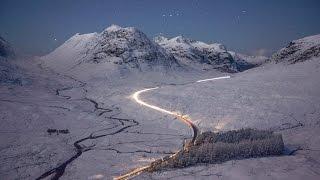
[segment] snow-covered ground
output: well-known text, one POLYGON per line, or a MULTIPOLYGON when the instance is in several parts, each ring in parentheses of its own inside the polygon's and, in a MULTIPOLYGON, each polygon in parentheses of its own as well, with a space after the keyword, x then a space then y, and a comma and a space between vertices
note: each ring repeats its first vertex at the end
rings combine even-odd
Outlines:
MULTIPOLYGON (((291 66, 271 64, 235 75, 230 79, 199 84, 192 84, 181 86, 175 86, 165 87, 155 90, 151 93, 145 95, 145 100, 158 106, 168 107, 179 110, 188 115, 196 122, 202 131, 217 131, 235 129, 250 127, 261 129, 271 129, 283 135, 285 145, 288 147, 295 147, 299 149, 293 156, 286 156, 240 160, 224 163, 220 165, 209 165, 166 172, 157 173, 143 176, 146 178, 158 179, 167 178, 207 179, 210 174, 211 178, 234 179, 319 179, 320 157, 320 133, 319 129, 320 125, 319 117, 320 101, 320 59, 318 58, 291 66)), ((169 127, 179 129, 179 125, 173 124, 169 127)))
MULTIPOLYGON (((319 179, 320 173, 320 110, 320 58, 314 58, 290 65, 286 63, 268 63, 256 68, 234 74, 223 73, 219 71, 209 71, 182 69, 178 66, 166 71, 155 70, 129 71, 122 71, 112 62, 113 66, 108 66, 110 62, 103 62, 106 58, 97 59, 98 63, 79 61, 81 65, 64 72, 64 70, 76 65, 79 54, 72 49, 65 52, 66 56, 60 54, 52 54, 45 57, 13 61, 20 69, 29 84, 2 83, 0 87, 0 148, 1 154, 0 179, 28 179, 56 177, 62 179, 111 179, 134 168, 145 166, 154 160, 175 152, 182 147, 183 141, 192 137, 192 130, 185 124, 171 116, 140 105, 132 99, 132 94, 138 90, 155 87, 159 88, 141 94, 140 98, 146 102, 173 111, 188 115, 198 126, 201 131, 219 131, 249 127, 261 129, 271 129, 282 134, 286 147, 296 150, 293 155, 229 161, 221 164, 196 166, 183 169, 177 169, 149 174, 143 173, 133 179, 303 179, 319 179), (216 77, 230 75, 230 79, 193 83, 199 80, 216 77), (47 129, 69 130, 69 134, 57 133, 48 134, 47 129), (71 60, 63 64, 66 57, 71 60), (53 57, 58 58, 55 66, 53 57)), ((144 40, 152 50, 159 48, 163 54, 151 53, 157 57, 173 57, 155 44, 144 40)), ((74 47, 87 47, 87 43, 73 43, 74 47)), ((109 31, 113 32, 120 29, 114 25, 109 31)), ((121 62, 128 56, 124 56, 114 62, 121 62)), ((137 57, 137 63, 146 63, 137 57)))

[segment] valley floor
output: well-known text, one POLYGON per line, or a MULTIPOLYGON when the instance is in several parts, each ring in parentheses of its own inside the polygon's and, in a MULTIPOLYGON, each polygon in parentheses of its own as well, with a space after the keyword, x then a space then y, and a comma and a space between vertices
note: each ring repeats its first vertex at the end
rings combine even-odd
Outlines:
POLYGON ((170 116, 139 105, 130 97, 133 92, 149 87, 159 86, 161 88, 142 94, 141 99, 155 105, 186 114, 199 126, 201 131, 211 130, 218 131, 249 127, 261 129, 271 129, 283 135, 286 146, 298 150, 291 156, 271 157, 229 161, 225 163, 212 165, 204 165, 149 174, 141 174, 133 179, 303 179, 318 179, 320 175, 320 69, 319 58, 292 65, 270 64, 233 75, 228 79, 193 84, 189 82, 226 75, 219 73, 205 73, 181 72, 162 77, 152 74, 138 75, 122 79, 117 77, 98 78, 83 82, 69 75, 58 74, 42 66, 39 60, 34 60, 27 65, 20 61, 20 66, 25 68, 31 83, 22 86, 6 84, 0 86, 0 146, 1 156, 0 179, 34 179, 40 177, 56 177, 61 175, 61 179, 111 179, 132 169, 146 165, 156 159, 175 152, 181 147, 184 140, 192 137, 192 131, 184 124, 170 116), (57 133, 48 134, 47 129, 69 130, 69 134, 57 133))

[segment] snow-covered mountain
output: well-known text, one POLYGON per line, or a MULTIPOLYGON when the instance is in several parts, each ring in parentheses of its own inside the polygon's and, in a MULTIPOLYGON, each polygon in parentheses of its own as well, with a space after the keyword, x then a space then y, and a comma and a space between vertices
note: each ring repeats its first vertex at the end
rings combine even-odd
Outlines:
POLYGON ((142 32, 132 27, 124 28, 116 25, 112 25, 100 33, 81 34, 76 34, 51 53, 42 58, 49 67, 61 72, 70 72, 77 71, 79 73, 85 71, 91 71, 94 76, 99 71, 110 73, 119 72, 122 76, 128 72, 155 71, 164 72, 171 69, 191 69, 206 70, 215 69, 224 72, 239 72, 254 67, 255 65, 247 62, 245 58, 239 58, 232 52, 227 51, 226 47, 221 44, 216 43, 210 44, 185 38, 180 36, 170 39, 163 37, 156 37, 153 42, 142 32))
POLYGON ((14 54, 14 52, 12 48, 8 42, 0 36, 0 57, 6 58, 8 57, 12 57, 14 54))
POLYGON ((134 70, 142 71, 158 69, 167 69, 178 66, 176 59, 157 44, 152 41, 142 32, 132 27, 123 28, 119 26, 112 25, 100 33, 81 34, 76 34, 51 53, 42 58, 49 66, 59 70, 66 70, 77 69, 80 65, 97 66, 104 66, 106 71, 113 71, 115 70, 124 71, 125 68, 128 71, 136 71, 134 70))
POLYGON ((228 51, 224 45, 217 43, 208 44, 203 42, 190 39, 180 36, 169 39, 163 36, 159 36, 154 39, 156 43, 160 45, 177 58, 181 64, 189 65, 192 64, 192 66, 199 66, 204 69, 217 69, 224 72, 236 72, 245 70, 253 67, 257 64, 252 64, 246 61, 248 56, 241 55, 231 51, 228 51))
POLYGON ((292 64, 310 59, 314 57, 320 57, 320 34, 317 35, 305 37, 301 39, 295 40, 291 42, 287 45, 287 47, 281 49, 276 53, 272 56, 272 60, 278 63, 279 62, 286 62, 292 64))

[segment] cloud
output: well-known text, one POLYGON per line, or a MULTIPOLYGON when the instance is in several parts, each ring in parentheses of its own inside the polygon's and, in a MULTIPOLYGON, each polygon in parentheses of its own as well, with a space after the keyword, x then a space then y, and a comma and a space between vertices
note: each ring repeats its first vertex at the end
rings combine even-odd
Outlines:
POLYGON ((257 49, 252 52, 252 55, 257 56, 267 56, 271 55, 272 51, 271 53, 271 50, 263 48, 259 49, 257 49))

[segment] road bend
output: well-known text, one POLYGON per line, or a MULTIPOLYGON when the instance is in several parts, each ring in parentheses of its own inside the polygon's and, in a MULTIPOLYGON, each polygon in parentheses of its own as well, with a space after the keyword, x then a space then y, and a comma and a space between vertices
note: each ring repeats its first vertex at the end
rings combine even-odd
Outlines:
MULTIPOLYGON (((153 88, 148 88, 137 91, 132 94, 132 99, 137 103, 141 105, 155 110, 163 113, 171 115, 175 117, 190 127, 193 131, 193 137, 190 143, 193 144, 199 133, 199 129, 198 128, 187 115, 184 115, 178 112, 167 110, 158 106, 150 104, 140 99, 140 95, 143 93, 157 89, 161 88, 159 87, 151 87, 153 88)), ((116 177, 113 179, 118 180, 128 179, 134 176, 136 176, 143 172, 143 171, 149 167, 150 166, 145 166, 143 167, 137 168, 130 172, 121 176, 116 177)), ((231 77, 229 76, 224 76, 220 77, 212 78, 208 79, 204 79, 189 83, 187 84, 196 83, 201 83, 223 79, 227 79, 231 77)))

